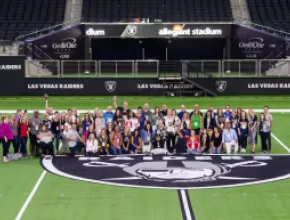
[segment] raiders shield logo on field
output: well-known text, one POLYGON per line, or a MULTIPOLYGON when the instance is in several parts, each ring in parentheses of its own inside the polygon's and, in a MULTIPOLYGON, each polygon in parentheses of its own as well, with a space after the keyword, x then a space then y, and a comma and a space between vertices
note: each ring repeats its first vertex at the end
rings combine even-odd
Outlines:
POLYGON ((222 92, 226 89, 227 85, 227 81, 224 81, 220 80, 215 82, 217 91, 222 92))
POLYGON ((133 25, 128 25, 127 28, 127 33, 130 35, 135 35, 137 31, 137 27, 133 25))
POLYGON ((115 90, 117 86, 117 82, 115 81, 106 81, 105 83, 105 87, 108 92, 112 92, 115 91, 115 90))
POLYGON ((286 155, 280 156, 230 156, 226 155, 222 156, 218 155, 210 156, 195 156, 191 155, 181 156, 164 156, 160 155, 146 156, 141 155, 123 156, 107 156, 91 158, 87 157, 55 157, 48 159, 42 159, 42 165, 46 170, 57 175, 73 179, 97 183, 121 186, 153 188, 176 189, 215 188, 240 186, 265 183, 290 178, 290 156, 286 155))

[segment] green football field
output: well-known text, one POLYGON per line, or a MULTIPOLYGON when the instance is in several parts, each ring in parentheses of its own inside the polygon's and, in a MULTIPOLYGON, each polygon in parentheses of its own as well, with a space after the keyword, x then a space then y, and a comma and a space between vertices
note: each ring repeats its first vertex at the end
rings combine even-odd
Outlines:
MULTIPOLYGON (((26 160, 13 161, 5 164, 0 161, 0 220, 18 219, 33 220, 69 220, 76 219, 129 220, 173 220, 184 219, 177 190, 140 188, 123 187, 92 183, 64 178, 45 171, 41 166, 38 159, 30 158, 26 160)), ((194 215, 192 219, 205 220, 290 220, 290 193, 289 189, 290 180, 282 180, 269 183, 247 186, 213 189, 196 189, 188 190, 190 202, 194 215)), ((181 104, 185 104, 188 110, 192 109, 194 104, 198 104, 202 110, 213 104, 216 109, 229 104, 234 108, 238 107, 247 108, 262 109, 264 105, 268 105, 271 110, 279 108, 279 112, 272 114, 274 122, 272 130, 272 154, 289 154, 290 150, 289 122, 290 116, 287 112, 290 108, 290 96, 236 96, 209 98, 150 97, 118 97, 118 104, 121 105, 124 100, 128 101, 131 109, 141 106, 146 102, 152 108, 166 104, 170 108, 179 109, 181 104)), ((112 97, 55 97, 51 96, 49 100, 49 106, 55 109, 67 109, 73 107, 84 110, 92 110, 97 107, 105 109, 108 105, 112 105, 112 97)), ((10 113, 19 108, 25 110, 44 109, 44 101, 42 97, 0 97, 0 109, 2 113, 10 113)), ((260 140, 256 150, 260 153, 260 140)))

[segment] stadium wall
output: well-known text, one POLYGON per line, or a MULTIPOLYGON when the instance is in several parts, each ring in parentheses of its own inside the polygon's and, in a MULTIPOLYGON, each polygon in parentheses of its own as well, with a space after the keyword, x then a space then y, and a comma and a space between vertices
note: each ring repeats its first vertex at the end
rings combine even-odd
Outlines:
MULTIPOLYGON (((53 95, 155 95, 157 96, 162 95, 164 90, 173 89, 177 91, 179 90, 182 84, 176 83, 166 84, 157 78, 146 78, 142 79, 126 78, 69 78, 25 78, 25 57, 0 57, 0 80, 1 84, 0 89, 0 96, 36 95, 42 95, 46 93, 53 95)), ((216 78, 214 79, 195 79, 194 81, 203 86, 215 92, 219 95, 248 94, 290 94, 290 78, 216 78)), ((187 90, 193 89, 190 86, 187 90)))

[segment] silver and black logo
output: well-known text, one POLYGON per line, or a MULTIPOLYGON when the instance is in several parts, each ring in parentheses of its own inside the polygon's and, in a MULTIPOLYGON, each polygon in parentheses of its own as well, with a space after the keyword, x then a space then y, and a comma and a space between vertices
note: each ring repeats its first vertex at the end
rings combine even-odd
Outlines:
POLYGON ((267 156, 262 155, 256 156, 232 156, 226 155, 204 156, 195 156, 191 155, 179 156, 169 156, 155 155, 151 156, 141 155, 123 155, 119 156, 108 156, 91 158, 87 157, 54 157, 50 159, 42 159, 42 165, 46 170, 57 175, 73 179, 97 183, 112 185, 134 187, 176 189, 214 188, 242 186, 247 185, 260 184, 290 178, 290 169, 289 164, 290 160, 290 156, 283 155, 267 156))
POLYGON ((225 90, 227 86, 227 81, 219 80, 215 82, 216 89, 218 92, 222 92, 225 91, 225 90))
POLYGON ((132 25, 128 25, 127 28, 127 33, 130 35, 135 35, 137 32, 137 26, 132 25))
POLYGON ((105 81, 105 87, 108 92, 114 92, 115 91, 117 86, 117 82, 115 81, 105 81))

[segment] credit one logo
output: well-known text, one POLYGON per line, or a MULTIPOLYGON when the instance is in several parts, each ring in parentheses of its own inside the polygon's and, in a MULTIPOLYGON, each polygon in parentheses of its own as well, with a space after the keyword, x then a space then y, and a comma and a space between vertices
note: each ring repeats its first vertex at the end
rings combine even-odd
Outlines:
POLYGON ((22 68, 22 66, 20 65, 0 65, 0 70, 21 70, 22 68))
POLYGON ((86 33, 87 36, 105 36, 105 31, 103 30, 96 30, 92 28, 91 28, 87 30, 86 33))
POLYGON ((70 49, 74 49, 78 47, 77 46, 76 39, 74 38, 68 38, 61 40, 61 42, 59 43, 54 43, 52 44, 52 48, 58 50, 70 49))
POLYGON ((251 38, 247 41, 249 42, 239 42, 239 48, 247 50, 252 50, 263 49, 265 46, 266 45, 262 42, 265 41, 261 38, 251 38))
POLYGON ((184 30, 182 25, 174 25, 172 29, 166 28, 160 29, 159 31, 159 35, 162 36, 171 36, 175 37, 180 36, 197 36, 216 35, 222 35, 222 30, 220 29, 212 29, 209 27, 207 27, 203 29, 198 28, 192 29, 189 28, 185 29, 184 30))

